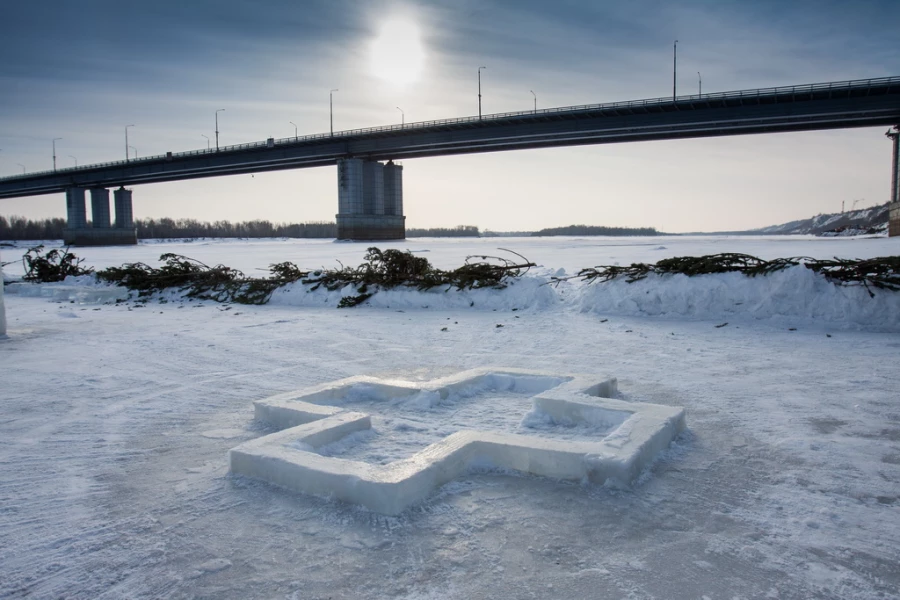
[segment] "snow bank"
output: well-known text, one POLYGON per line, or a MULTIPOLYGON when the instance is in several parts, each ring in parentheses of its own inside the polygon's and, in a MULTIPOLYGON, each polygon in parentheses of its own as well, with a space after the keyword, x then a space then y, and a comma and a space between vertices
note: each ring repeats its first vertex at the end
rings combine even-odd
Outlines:
MULTIPOLYGON (((624 278, 606 282, 585 283, 575 279, 556 286, 547 284, 552 276, 566 276, 566 267, 551 265, 533 269, 526 275, 511 280, 505 289, 458 290, 449 285, 423 291, 409 288, 382 289, 368 288, 375 293, 360 306, 378 309, 405 310, 425 309, 442 310, 557 310, 569 308, 591 313, 717 321, 763 321, 779 327, 817 326, 842 330, 858 330, 876 332, 900 332, 900 292, 870 288, 874 297, 864 287, 857 285, 837 285, 806 267, 797 266, 763 276, 748 277, 739 273, 730 273, 690 277, 683 275, 652 275, 630 285, 624 278)), ((64 282, 55 284, 7 283, 6 293, 88 304, 112 303, 134 297, 127 289, 99 282, 92 276, 68 277, 64 282)), ((275 306, 336 308, 342 298, 359 295, 359 288, 352 284, 334 291, 297 282, 275 291, 268 303, 275 306)), ((183 300, 183 293, 173 288, 154 297, 171 303, 183 300)), ((823 242, 822 238, 810 238, 798 254, 814 255, 822 253, 808 252, 823 242)), ((769 251, 762 255, 786 255, 790 253, 769 251)), ((663 246, 647 246, 660 253, 663 246)), ((858 240, 869 245, 874 240, 858 240)), ((892 250, 878 246, 878 251, 892 250)))
POLYGON ((744 319, 763 320, 779 325, 822 325, 844 329, 890 332, 900 332, 900 293, 871 288, 874 298, 861 286, 840 286, 804 266, 796 266, 764 276, 748 277, 739 273, 730 273, 689 277, 685 275, 652 275, 634 283, 619 279, 603 283, 584 284, 576 287, 572 298, 581 311, 605 314, 618 314, 727 321, 744 319))
MULTIPOLYGON (((403 309, 457 309, 470 307, 492 310, 502 310, 534 308, 539 309, 549 308, 559 303, 559 296, 550 286, 544 285, 548 280, 542 277, 524 276, 510 281, 507 287, 499 290, 487 288, 468 290, 458 290, 452 286, 445 286, 423 291, 407 288, 396 288, 388 290, 379 290, 362 305, 378 308, 403 309)), ((331 291, 321 287, 313 291, 310 286, 298 282, 277 290, 271 297, 270 304, 285 306, 319 307, 323 306, 336 307, 342 298, 359 294, 357 286, 350 284, 339 290, 331 291)), ((376 288, 369 287, 370 293, 376 288)))

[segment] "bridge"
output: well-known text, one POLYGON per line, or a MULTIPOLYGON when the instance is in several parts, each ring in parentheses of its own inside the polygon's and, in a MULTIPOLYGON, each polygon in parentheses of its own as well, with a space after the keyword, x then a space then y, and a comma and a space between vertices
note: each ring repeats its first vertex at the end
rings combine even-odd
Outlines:
MULTIPOLYGON (((0 178, 0 199, 66 192, 68 213, 67 242, 77 244, 136 243, 132 217, 132 192, 123 186, 237 174, 338 165, 339 208, 337 216, 339 239, 396 239, 405 237, 401 167, 394 160, 424 157, 578 145, 881 126, 900 125, 900 77, 879 78, 566 107, 421 122, 277 139, 211 149, 190 151, 0 178), (115 186, 115 224, 110 221, 109 188, 115 186), (92 224, 86 221, 85 190, 91 191, 92 224)), ((892 140, 891 235, 900 235, 900 153, 896 128, 887 134, 892 140)))

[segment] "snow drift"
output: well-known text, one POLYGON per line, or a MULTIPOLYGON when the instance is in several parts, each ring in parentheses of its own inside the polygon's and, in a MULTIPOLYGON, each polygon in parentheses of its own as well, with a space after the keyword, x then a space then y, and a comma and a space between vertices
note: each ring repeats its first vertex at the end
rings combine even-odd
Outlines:
POLYGON ((843 329, 856 329, 870 331, 900 332, 900 292, 870 288, 874 297, 862 286, 837 284, 803 266, 797 266, 763 276, 748 277, 739 273, 730 273, 689 277, 684 275, 650 275, 645 279, 630 284, 622 278, 606 282, 578 286, 573 295, 575 305, 584 312, 709 320, 735 320, 748 319, 769 321, 777 325, 822 325, 843 329))

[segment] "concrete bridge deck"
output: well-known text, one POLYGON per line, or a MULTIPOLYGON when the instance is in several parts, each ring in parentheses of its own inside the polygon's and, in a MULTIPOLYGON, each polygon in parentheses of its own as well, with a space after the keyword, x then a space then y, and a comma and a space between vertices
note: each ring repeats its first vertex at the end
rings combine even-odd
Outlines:
POLYGON ((64 192, 71 187, 99 188, 288 169, 334 165, 341 159, 354 158, 373 161, 507 150, 593 144, 894 125, 900 124, 900 76, 871 79, 760 89, 568 107, 422 122, 278 139, 224 147, 218 150, 198 150, 0 178, 0 199, 64 192))

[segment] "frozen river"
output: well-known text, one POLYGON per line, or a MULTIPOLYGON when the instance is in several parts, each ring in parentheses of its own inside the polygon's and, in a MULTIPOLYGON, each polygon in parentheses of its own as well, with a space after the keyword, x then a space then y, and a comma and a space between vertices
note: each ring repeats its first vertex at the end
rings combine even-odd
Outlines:
MULTIPOLYGON (((736 294, 755 294, 736 280, 721 278, 671 294, 661 280, 608 288, 618 303, 604 304, 603 288, 574 285, 555 289, 533 281, 454 302, 451 292, 416 297, 386 294, 372 305, 338 311, 329 295, 320 302, 301 301, 302 289, 286 293, 264 306, 225 306, 209 302, 83 303, 7 293, 8 339, 0 341, 0 598, 214 598, 218 599, 437 598, 897 598, 900 587, 900 336, 879 327, 897 317, 895 298, 884 296, 853 313, 866 297, 793 276, 769 285, 794 310, 780 313, 759 303, 753 316, 736 294), (360 374, 423 381, 486 365, 618 377, 622 399, 686 407, 688 429, 631 490, 586 486, 512 474, 480 473, 450 483, 428 500, 391 519, 328 499, 304 496, 228 475, 227 450, 268 432, 253 420, 252 401, 360 374), (686 294, 707 304, 653 314, 633 291, 671 301, 686 294), (820 308, 804 312, 797 295, 820 308)), ((416 239, 379 246, 413 250, 443 268, 459 266, 467 255, 495 254, 506 247, 539 264, 535 278, 601 264, 652 262, 672 256, 743 252, 766 258, 797 256, 860 258, 900 254, 900 240, 791 237, 663 237, 655 238, 544 238, 416 239)), ((129 248, 77 248, 88 264, 99 268, 134 261, 153 262, 165 251, 254 272, 286 259, 308 268, 359 264, 367 245, 303 240, 157 242, 129 248)), ((14 260, 21 249, 2 249, 3 261, 14 260)), ((15 263, 5 274, 22 275, 15 263)))

